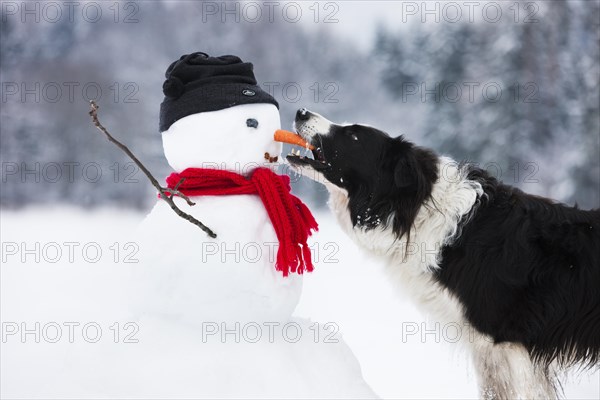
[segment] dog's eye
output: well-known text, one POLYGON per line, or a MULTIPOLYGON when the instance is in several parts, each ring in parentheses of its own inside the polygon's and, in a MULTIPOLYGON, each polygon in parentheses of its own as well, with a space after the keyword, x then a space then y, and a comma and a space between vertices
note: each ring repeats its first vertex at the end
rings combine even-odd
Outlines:
POLYGON ((257 128, 258 126, 258 122, 257 120, 253 118, 250 118, 246 120, 246 123, 247 127, 257 128))
POLYGON ((357 135, 353 134, 352 133, 351 138, 353 141, 358 141, 358 139, 357 135))

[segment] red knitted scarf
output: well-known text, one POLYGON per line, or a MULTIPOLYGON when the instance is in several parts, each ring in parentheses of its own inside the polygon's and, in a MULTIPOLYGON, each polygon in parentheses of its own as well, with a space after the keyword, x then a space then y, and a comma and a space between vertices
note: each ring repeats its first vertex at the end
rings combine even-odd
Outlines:
POLYGON ((179 185, 178 190, 187 196, 257 194, 263 202, 276 233, 279 243, 276 265, 276 271, 283 271, 283 276, 289 275, 290 271, 302 274, 305 270, 310 272, 314 269, 311 260, 311 252, 306 240, 314 231, 318 230, 318 225, 307 206, 298 198, 290 193, 290 176, 276 174, 267 168, 258 168, 254 170, 249 178, 236 173, 222 170, 212 169, 189 168, 180 173, 173 173, 167 177, 167 186, 172 189, 184 178, 183 182, 179 185))

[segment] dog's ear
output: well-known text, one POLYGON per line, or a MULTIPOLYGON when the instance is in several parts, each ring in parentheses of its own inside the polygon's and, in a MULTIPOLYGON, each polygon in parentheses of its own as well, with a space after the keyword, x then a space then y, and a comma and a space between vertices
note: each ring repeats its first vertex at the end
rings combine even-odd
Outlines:
POLYGON ((410 153, 399 158, 396 164, 394 172, 394 182, 397 187, 401 189, 407 189, 415 186, 419 180, 420 169, 415 158, 410 153))
POLYGON ((433 184, 437 179, 437 157, 430 151, 416 147, 413 147, 399 155, 394 171, 394 183, 399 189, 412 191, 421 194, 428 194, 433 184))
POLYGON ((430 151, 416 147, 409 143, 405 142, 400 142, 400 146, 396 148, 396 159, 394 169, 394 184, 396 188, 396 194, 398 197, 399 206, 395 211, 393 226, 394 231, 398 238, 405 234, 407 243, 410 241, 410 230, 419 210, 425 201, 431 194, 433 186, 437 179, 438 175, 438 159, 436 155, 430 151))

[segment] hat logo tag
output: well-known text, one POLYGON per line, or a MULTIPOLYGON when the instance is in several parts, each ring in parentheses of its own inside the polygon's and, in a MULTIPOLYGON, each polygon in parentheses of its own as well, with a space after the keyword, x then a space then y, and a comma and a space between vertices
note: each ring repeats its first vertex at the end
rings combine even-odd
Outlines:
POLYGON ((246 96, 255 96, 256 92, 252 90, 248 89, 244 89, 242 92, 243 95, 246 96))

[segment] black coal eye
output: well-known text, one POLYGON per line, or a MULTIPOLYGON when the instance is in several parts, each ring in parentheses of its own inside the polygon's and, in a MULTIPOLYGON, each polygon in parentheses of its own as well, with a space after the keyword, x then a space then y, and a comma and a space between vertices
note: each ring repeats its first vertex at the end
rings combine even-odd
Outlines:
POLYGON ((247 127, 257 128, 258 126, 258 122, 257 120, 253 118, 250 118, 246 120, 246 123, 247 127))

